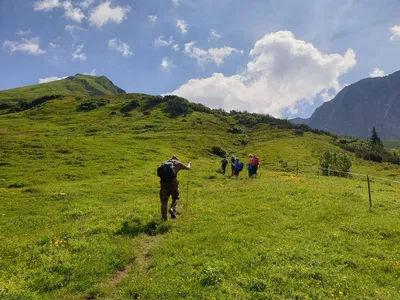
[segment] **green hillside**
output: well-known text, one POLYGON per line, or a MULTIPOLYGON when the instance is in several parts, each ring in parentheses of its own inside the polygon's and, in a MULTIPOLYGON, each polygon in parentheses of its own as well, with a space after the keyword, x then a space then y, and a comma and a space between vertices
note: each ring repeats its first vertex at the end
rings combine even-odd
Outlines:
POLYGON ((41 97, 51 95, 73 95, 90 96, 116 94, 125 94, 125 91, 114 85, 107 77, 103 76, 99 77, 95 76, 77 74, 77 75, 68 77, 64 79, 47 83, 40 84, 7 90, 0 91, 0 109, 8 109, 17 105, 18 101, 30 102, 41 97))
POLYGON ((383 141, 384 146, 388 149, 400 149, 400 141, 395 141, 395 140, 393 141, 383 141))
POLYGON ((327 150, 345 153, 335 145, 333 136, 292 127, 287 121, 249 115, 216 111, 172 97, 157 97, 135 94, 94 96, 69 96, 44 102, 24 111, 0 115, 0 204, 0 298, 5 299, 343 299, 400 299, 400 259, 398 247, 400 240, 400 166, 362 161, 349 152, 353 163, 352 173, 373 175, 371 183, 373 207, 369 209, 366 177, 355 175, 349 178, 319 176, 319 157, 327 150), (157 166, 175 154, 184 162, 192 161, 192 172, 182 171, 179 175, 181 195, 177 219, 161 223, 157 166), (244 162, 249 152, 258 155, 262 164, 257 179, 248 179, 244 170, 239 181, 218 173, 221 158, 212 153, 214 148, 233 153, 244 162), (388 178, 392 181, 380 180, 374 177, 388 178))

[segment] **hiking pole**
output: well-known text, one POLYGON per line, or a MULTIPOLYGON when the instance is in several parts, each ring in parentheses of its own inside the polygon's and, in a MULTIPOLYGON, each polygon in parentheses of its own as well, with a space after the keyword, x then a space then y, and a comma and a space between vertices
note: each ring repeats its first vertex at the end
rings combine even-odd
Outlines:
POLYGON ((185 208, 186 206, 186 211, 188 210, 188 206, 189 192, 190 175, 191 166, 189 162, 188 178, 187 185, 187 192, 186 203, 185 208))

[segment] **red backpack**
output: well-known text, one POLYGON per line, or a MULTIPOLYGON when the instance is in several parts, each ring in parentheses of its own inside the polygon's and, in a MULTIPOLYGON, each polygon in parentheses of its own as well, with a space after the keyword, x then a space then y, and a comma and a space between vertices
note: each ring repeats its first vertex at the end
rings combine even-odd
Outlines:
POLYGON ((259 166, 259 158, 257 157, 253 157, 252 162, 252 166, 259 166))

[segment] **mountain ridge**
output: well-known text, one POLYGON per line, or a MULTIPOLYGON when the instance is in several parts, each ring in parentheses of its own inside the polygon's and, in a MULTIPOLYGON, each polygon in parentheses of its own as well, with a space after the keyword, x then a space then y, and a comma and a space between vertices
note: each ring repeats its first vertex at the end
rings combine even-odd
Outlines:
POLYGON ((346 135, 355 136, 362 139, 368 138, 373 127, 375 127, 383 140, 400 140, 400 70, 384 77, 366 78, 362 79, 355 83, 345 87, 330 101, 325 103, 316 109, 310 118, 306 119, 297 118, 289 121, 295 124, 305 124, 313 128, 328 131, 340 135, 346 135))

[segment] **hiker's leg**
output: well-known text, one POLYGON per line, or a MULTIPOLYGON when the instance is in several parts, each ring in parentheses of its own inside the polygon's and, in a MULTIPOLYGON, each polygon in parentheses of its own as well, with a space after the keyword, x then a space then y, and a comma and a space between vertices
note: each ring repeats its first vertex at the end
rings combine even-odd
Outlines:
POLYGON ((161 210, 162 220, 167 220, 168 201, 170 195, 170 191, 167 185, 168 184, 161 184, 160 193, 161 210))
POLYGON ((171 187, 171 191, 172 201, 171 208, 175 213, 176 211, 176 207, 179 200, 179 187, 178 183, 172 183, 171 187))

